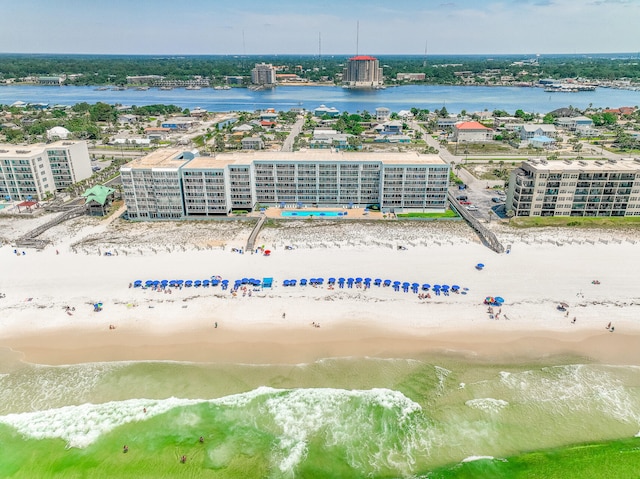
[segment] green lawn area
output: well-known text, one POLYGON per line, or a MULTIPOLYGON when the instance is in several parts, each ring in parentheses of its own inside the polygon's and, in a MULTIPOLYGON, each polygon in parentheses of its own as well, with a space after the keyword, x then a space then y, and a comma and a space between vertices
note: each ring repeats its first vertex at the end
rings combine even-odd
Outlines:
POLYGON ((563 227, 596 228, 616 228, 627 227, 640 228, 640 217, 518 217, 510 219, 509 225, 520 228, 541 227, 563 227))
POLYGON ((453 210, 449 209, 443 213, 420 213, 418 212, 397 214, 396 216, 399 218, 456 218, 460 216, 453 210))

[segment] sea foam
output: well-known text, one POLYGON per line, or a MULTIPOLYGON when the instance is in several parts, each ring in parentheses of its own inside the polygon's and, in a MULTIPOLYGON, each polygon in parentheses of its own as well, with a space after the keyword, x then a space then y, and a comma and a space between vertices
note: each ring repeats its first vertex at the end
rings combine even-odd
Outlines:
POLYGON ((397 470, 399 463, 405 469, 415 462, 414 458, 428 452, 430 432, 428 425, 421 413, 421 407, 399 392, 387 389, 351 390, 320 388, 286 390, 261 387, 248 392, 215 399, 134 399, 96 404, 85 404, 33 412, 17 413, 0 416, 0 422, 12 427, 25 437, 36 439, 64 439, 69 447, 86 447, 98 440, 101 436, 127 423, 145 420, 177 408, 205 403, 231 410, 240 410, 239 417, 256 427, 265 428, 277 438, 271 460, 275 466, 283 472, 292 473, 307 455, 309 441, 320 436, 326 444, 337 446, 345 450, 351 466, 362 471, 374 469, 397 470))

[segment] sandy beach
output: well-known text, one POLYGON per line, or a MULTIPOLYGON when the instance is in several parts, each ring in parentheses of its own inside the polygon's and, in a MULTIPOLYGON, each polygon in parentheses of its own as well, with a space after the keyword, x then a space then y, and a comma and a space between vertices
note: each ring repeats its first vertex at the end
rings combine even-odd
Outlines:
MULTIPOLYGON (((615 238, 609 233, 562 230, 520 232, 500 225, 495 232, 511 245, 510 254, 497 255, 482 245, 464 223, 300 221, 282 222, 262 230, 257 243, 272 251, 271 255, 232 252, 243 247, 253 223, 241 221, 134 224, 83 218, 60 225, 45 234, 53 244, 42 251, 17 251, 7 243, 0 250, 3 265, 0 283, 2 317, 0 345, 20 353, 26 361, 47 364, 150 359, 257 363, 296 363, 328 357, 363 356, 390 357, 418 357, 432 353, 456 354, 481 360, 530 360, 568 353, 597 361, 630 364, 640 359, 635 347, 640 334, 640 303, 635 278, 640 263, 632 230, 615 238), (356 288, 282 286, 285 279, 344 277, 357 276, 433 284, 458 284, 466 292, 425 298, 388 287, 356 288), (157 290, 129 287, 134 280, 208 279, 214 276, 230 279, 273 277, 274 287, 232 294, 218 287, 157 290), (503 296, 505 303, 491 314, 483 301, 486 296, 503 296), (557 311, 559 302, 568 303, 567 311, 557 311), (102 311, 94 313, 94 303, 103 303, 102 311), (613 334, 605 328, 610 321, 615 328, 613 334), (481 272, 474 267, 478 262, 486 265, 481 272)), ((3 234, 18 235, 26 226, 15 219, 3 219, 3 234)))

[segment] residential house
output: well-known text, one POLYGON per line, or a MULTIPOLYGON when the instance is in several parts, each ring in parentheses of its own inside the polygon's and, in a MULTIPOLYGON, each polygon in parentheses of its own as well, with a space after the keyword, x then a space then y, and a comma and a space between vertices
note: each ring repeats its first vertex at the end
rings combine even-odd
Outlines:
POLYGON ((87 213, 91 216, 102 216, 106 215, 112 202, 114 201, 115 189, 102 185, 97 185, 85 191, 82 195, 85 199, 85 204, 87 209, 87 213))
POLYGON ((476 121, 469 121, 467 122, 462 122, 455 125, 453 131, 453 141, 458 142, 482 142, 491 140, 493 137, 493 130, 476 121))
POLYGON ((551 138, 556 137, 557 131, 555 125, 549 124, 524 124, 520 130, 520 134, 521 140, 528 140, 535 137, 541 136, 545 136, 551 138))
POLYGON ((578 116, 576 117, 571 117, 557 118, 555 123, 559 127, 570 131, 574 131, 580 126, 584 126, 593 127, 593 122, 590 118, 583 116, 578 116))
POLYGON ((242 138, 241 143, 243 150, 260 150, 264 148, 264 142, 259 136, 255 136, 248 137, 242 138))

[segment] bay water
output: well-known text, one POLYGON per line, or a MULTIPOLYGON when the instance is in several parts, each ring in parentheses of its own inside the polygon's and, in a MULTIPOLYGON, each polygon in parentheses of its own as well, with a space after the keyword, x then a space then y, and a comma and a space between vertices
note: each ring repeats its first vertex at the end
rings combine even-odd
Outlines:
POLYGON ((322 104, 352 113, 366 110, 373 113, 377 107, 387 107, 396 112, 413 107, 432 110, 445 107, 451 113, 459 113, 462 109, 471 112, 500 109, 512 114, 518 109, 538 113, 546 113, 557 108, 572 106, 582 109, 592 106, 601 108, 640 105, 640 91, 605 88, 598 88, 594 91, 577 93, 545 92, 542 88, 522 87, 480 87, 421 85, 410 85, 387 88, 383 90, 349 90, 335 86, 283 86, 261 91, 255 91, 244 88, 233 88, 229 90, 215 90, 209 87, 198 90, 175 89, 166 91, 155 88, 144 91, 129 89, 122 91, 100 91, 90 86, 65 86, 61 87, 22 85, 0 86, 0 104, 10 105, 17 101, 66 105, 73 105, 79 102, 130 105, 171 104, 190 109, 200 107, 214 112, 249 111, 273 108, 277 111, 287 111, 293 108, 315 109, 322 104))

